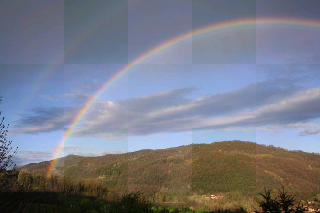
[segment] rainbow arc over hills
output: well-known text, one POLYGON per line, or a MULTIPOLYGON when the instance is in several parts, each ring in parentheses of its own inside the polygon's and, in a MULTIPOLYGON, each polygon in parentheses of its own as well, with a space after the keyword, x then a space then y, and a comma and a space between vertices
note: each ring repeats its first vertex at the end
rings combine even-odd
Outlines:
POLYGON ((112 76, 108 81, 106 81, 100 89, 96 91, 96 93, 90 97, 86 103, 82 107, 68 128, 65 132, 63 137, 55 153, 55 159, 51 161, 47 173, 47 177, 50 177, 54 172, 59 161, 59 157, 64 147, 65 142, 72 134, 74 130, 87 112, 93 106, 96 101, 104 92, 107 89, 118 79, 137 65, 142 63, 151 57, 169 48, 187 40, 191 39, 204 34, 209 33, 221 32, 225 30, 233 30, 241 28, 264 25, 281 26, 296 26, 301 27, 320 28, 320 21, 318 20, 305 19, 289 18, 255 18, 251 19, 243 19, 219 23, 206 26, 200 28, 177 36, 162 43, 147 51, 139 57, 134 60, 130 63, 126 65, 112 76))

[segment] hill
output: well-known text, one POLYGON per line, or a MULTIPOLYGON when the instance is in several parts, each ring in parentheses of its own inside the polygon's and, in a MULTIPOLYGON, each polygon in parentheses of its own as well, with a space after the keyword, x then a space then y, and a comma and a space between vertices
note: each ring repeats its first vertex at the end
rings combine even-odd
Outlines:
MULTIPOLYGON (((121 192, 138 190, 149 194, 160 192, 177 195, 192 194, 203 195, 230 192, 237 192, 245 194, 255 194, 262 191, 263 187, 276 188, 282 185, 287 186, 289 190, 295 193, 303 193, 314 194, 320 192, 320 155, 298 151, 291 151, 271 146, 260 145, 252 142, 234 141, 225 141, 208 144, 195 144, 160 150, 144 150, 121 154, 110 154, 98 157, 84 157, 72 155, 61 158, 55 172, 58 175, 66 175, 79 180, 95 180, 103 183, 109 188, 121 192)), ((50 161, 22 166, 22 170, 32 173, 46 173, 50 161)))

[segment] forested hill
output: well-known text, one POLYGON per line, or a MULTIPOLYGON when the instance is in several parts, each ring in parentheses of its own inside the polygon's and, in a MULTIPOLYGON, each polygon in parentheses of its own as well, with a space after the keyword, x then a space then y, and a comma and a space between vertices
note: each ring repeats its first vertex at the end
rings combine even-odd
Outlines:
MULTIPOLYGON (((98 157, 85 157, 70 155, 60 160, 55 174, 64 175, 83 180, 97 180, 104 183, 108 187, 117 191, 136 190, 148 192, 165 192, 206 194, 215 192, 232 192, 236 191, 247 193, 261 191, 264 186, 268 188, 275 188, 281 185, 287 186, 295 192, 320 192, 320 155, 298 151, 291 151, 271 146, 265 146, 250 142, 234 141, 227 141, 208 144, 196 144, 160 150, 144 150, 122 154, 110 154, 98 157)), ((20 168, 31 173, 46 172, 50 161, 27 165, 20 168)))

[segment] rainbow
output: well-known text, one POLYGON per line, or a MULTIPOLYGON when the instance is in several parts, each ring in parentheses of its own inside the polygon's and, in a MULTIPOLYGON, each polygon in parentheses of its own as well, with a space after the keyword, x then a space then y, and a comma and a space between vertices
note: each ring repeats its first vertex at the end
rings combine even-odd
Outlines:
POLYGON ((203 27, 183 34, 168 40, 151 49, 140 56, 125 66, 121 69, 113 76, 107 81, 104 84, 92 97, 88 99, 87 103, 82 107, 77 115, 73 120, 70 126, 65 132, 61 141, 55 153, 55 160, 52 160, 48 168, 47 177, 53 174, 56 168, 57 164, 59 160, 58 158, 62 151, 65 143, 83 117, 88 111, 99 97, 103 94, 105 90, 109 87, 118 79, 126 73, 137 65, 142 63, 151 57, 171 47, 189 39, 208 33, 216 32, 220 32, 224 30, 244 28, 249 26, 270 25, 298 26, 316 28, 320 28, 320 21, 318 20, 303 19, 279 18, 262 18, 260 19, 246 19, 224 22, 203 27))
MULTIPOLYGON (((56 61, 49 65, 45 71, 40 74, 33 84, 28 94, 24 99, 24 100, 15 114, 16 116, 12 118, 14 119, 12 120, 16 120, 17 116, 20 116, 19 115, 19 111, 20 113, 24 111, 33 99, 33 98, 38 92, 41 88, 44 83, 51 77, 53 72, 55 69, 63 64, 63 55, 56 60, 56 61)), ((14 130, 10 130, 11 132, 15 132, 14 130)))
POLYGON ((100 26, 108 20, 109 20, 116 15, 122 10, 126 9, 128 7, 126 2, 124 1, 125 2, 120 2, 120 3, 119 7, 115 8, 116 7, 112 8, 111 7, 112 13, 108 13, 108 10, 110 10, 110 8, 106 8, 106 10, 101 13, 96 14, 96 16, 92 19, 95 20, 99 20, 94 23, 96 24, 91 25, 87 28, 81 33, 80 32, 79 36, 75 39, 73 41, 65 51, 64 54, 64 58, 65 60, 71 55, 75 52, 82 42, 95 32, 100 26), (108 14, 106 15, 103 14, 108 14))
POLYGON ((39 77, 31 90, 31 91, 21 106, 19 111, 21 112, 25 108, 27 107, 32 100, 32 98, 40 89, 44 82, 46 82, 50 77, 52 73, 56 68, 57 67, 62 64, 63 65, 65 60, 71 55, 75 52, 82 42, 86 39, 93 33, 104 23, 108 20, 110 20, 113 16, 117 15, 120 11, 125 9, 127 8, 127 4, 124 0, 124 2, 120 3, 120 6, 116 8, 112 8, 110 9, 114 12, 110 13, 106 12, 111 8, 109 8, 101 13, 97 14, 94 18, 94 20, 97 20, 94 25, 90 25, 90 27, 86 28, 86 30, 79 34, 79 35, 65 50, 62 54, 63 55, 58 56, 57 59, 52 62, 48 67, 39 77), (107 17, 106 15, 102 14, 107 14, 107 17))

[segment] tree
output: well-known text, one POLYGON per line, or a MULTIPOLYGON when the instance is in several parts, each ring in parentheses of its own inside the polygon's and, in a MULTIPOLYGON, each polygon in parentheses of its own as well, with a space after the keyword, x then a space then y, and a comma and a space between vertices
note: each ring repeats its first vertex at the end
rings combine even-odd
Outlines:
MULTIPOLYGON (((9 168, 15 168, 16 166, 13 161, 12 158, 15 154, 16 155, 18 147, 17 146, 15 150, 13 150, 11 146, 12 142, 13 141, 8 140, 7 137, 8 130, 9 126, 9 124, 7 125, 4 124, 4 117, 1 118, 1 117, 2 111, 0 111, 0 119, 1 119, 0 124, 0 173, 4 172, 5 171, 9 168)), ((0 104, 2 100, 2 97, 0 97, 0 104)))
MULTIPOLYGON (((281 208, 280 204, 277 200, 272 198, 271 194, 271 190, 264 189, 264 193, 259 193, 263 198, 263 200, 258 202, 259 205, 262 210, 262 213, 279 213, 281 212, 281 208)), ((261 213, 257 210, 255 210, 256 213, 261 213)))
POLYGON ((292 209, 290 207, 294 205, 294 201, 295 201, 294 197, 296 196, 292 195, 288 195, 287 192, 286 193, 283 186, 281 191, 281 189, 279 189, 279 195, 278 197, 281 208, 283 212, 288 213, 292 211, 292 209))
POLYGON ((20 188, 20 190, 25 191, 30 191, 32 188, 33 181, 33 177, 28 173, 23 171, 19 171, 18 178, 18 184, 20 188))
POLYGON ((263 200, 258 202, 259 206, 260 207, 262 211, 261 212, 256 209, 255 210, 256 213, 288 213, 292 212, 297 213, 302 213, 304 210, 300 203, 295 207, 294 206, 295 196, 293 195, 288 195, 287 191, 286 193, 283 186, 281 190, 280 188, 278 191, 279 192, 278 197, 274 198, 272 198, 271 194, 271 190, 264 189, 264 193, 259 193, 263 198, 263 200))

